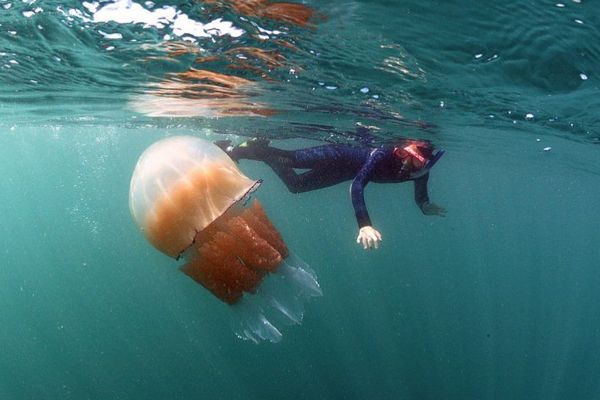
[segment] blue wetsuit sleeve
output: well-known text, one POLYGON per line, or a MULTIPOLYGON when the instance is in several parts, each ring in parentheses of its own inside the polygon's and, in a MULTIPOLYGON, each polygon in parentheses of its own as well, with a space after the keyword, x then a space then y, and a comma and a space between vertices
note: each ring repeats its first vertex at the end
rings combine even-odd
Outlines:
POLYGON ((422 210, 423 205, 429 201, 428 191, 427 186, 429 177, 429 173, 428 173, 414 180, 414 196, 415 202, 420 209, 422 210))
POLYGON ((372 225, 367 209, 364 198, 364 190, 370 179, 373 171, 378 162, 384 157, 384 152, 380 150, 374 150, 369 157, 367 161, 359 171, 353 181, 351 185, 350 191, 355 214, 359 227, 370 226, 372 225))

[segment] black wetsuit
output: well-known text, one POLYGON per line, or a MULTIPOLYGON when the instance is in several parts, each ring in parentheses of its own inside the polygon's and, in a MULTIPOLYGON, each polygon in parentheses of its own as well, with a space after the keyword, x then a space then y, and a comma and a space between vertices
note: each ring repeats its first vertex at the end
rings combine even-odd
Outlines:
POLYGON ((282 180, 292 193, 297 193, 309 191, 334 185, 345 181, 352 180, 351 189, 352 202, 359 227, 372 226, 371 221, 369 217, 364 198, 364 188, 371 181, 379 183, 395 183, 414 180, 414 196, 416 204, 422 209, 423 204, 429 201, 427 186, 429 176, 428 172, 416 179, 411 179, 410 172, 403 169, 401 160, 393 155, 394 146, 370 147, 332 144, 297 150, 285 150, 271 147, 264 143, 251 143, 244 147, 236 147, 229 153, 234 160, 245 159, 262 161, 269 165, 282 180), (298 173, 293 169, 309 169, 305 172, 298 173))

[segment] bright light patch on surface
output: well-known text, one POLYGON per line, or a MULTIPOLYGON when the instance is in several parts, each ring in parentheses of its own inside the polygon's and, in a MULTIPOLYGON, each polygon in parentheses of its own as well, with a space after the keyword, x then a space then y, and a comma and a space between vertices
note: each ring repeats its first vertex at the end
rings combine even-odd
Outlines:
POLYGON ((185 14, 178 14, 173 25, 173 33, 178 36, 182 36, 188 34, 197 37, 223 36, 228 35, 232 37, 238 37, 243 35, 244 31, 233 26, 231 22, 222 20, 220 17, 206 24, 192 20, 185 14))
MULTIPOLYGON (((232 37, 238 37, 244 34, 243 30, 235 27, 232 22, 222 20, 218 18, 206 24, 192 19, 174 6, 164 6, 160 8, 149 10, 140 4, 130 0, 118 0, 107 4, 96 2, 83 2, 82 5, 93 15, 91 20, 78 10, 70 10, 69 14, 77 17, 87 22, 101 23, 114 22, 121 24, 143 24, 144 28, 153 27, 159 29, 171 28, 174 35, 179 36, 189 35, 197 38, 228 35, 232 37)), ((145 4, 150 7, 149 2, 145 4)))
POLYGON ((70 9, 68 12, 68 16, 73 17, 79 18, 85 22, 91 22, 91 19, 87 18, 83 13, 81 10, 74 9, 70 9))
POLYGON ((82 4, 89 12, 94 13, 96 12, 98 7, 99 3, 95 3, 83 2, 82 4))
POLYGON ((118 33, 114 33, 110 34, 99 30, 98 32, 106 39, 113 40, 118 40, 123 38, 122 34, 118 33))
MULTIPOLYGON (((166 6, 156 10, 150 11, 146 9, 140 4, 126 0, 119 0, 104 6, 93 13, 93 22, 99 23, 106 22, 116 22, 122 24, 135 23, 141 23, 147 26, 152 26, 158 28, 163 28, 171 23, 175 18, 177 11, 174 6, 166 6)), ((97 9, 98 3, 92 3, 92 6, 97 9)))

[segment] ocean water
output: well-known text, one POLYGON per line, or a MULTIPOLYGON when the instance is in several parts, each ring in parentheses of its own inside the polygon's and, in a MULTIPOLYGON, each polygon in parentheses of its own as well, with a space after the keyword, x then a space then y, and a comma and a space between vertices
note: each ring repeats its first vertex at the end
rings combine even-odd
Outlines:
POLYGON ((0 0, 0 199, 0 399, 600 399, 600 255, 599 238, 600 10, 595 0, 541 1, 312 1, 301 4, 315 11, 308 24, 284 6, 268 14, 265 4, 245 8, 233 1, 179 2, 0 0), (239 164, 245 175, 265 181, 256 194, 292 250, 316 271, 324 295, 307 303, 303 324, 286 328, 281 343, 251 344, 232 334, 227 307, 179 271, 177 262, 158 252, 144 238, 132 220, 128 205, 129 181, 139 155, 154 141, 177 134, 240 142, 254 136, 270 138, 275 146, 294 148, 325 142, 354 143, 357 124, 369 126, 376 144, 404 137, 428 139, 447 152, 430 174, 430 197, 449 211, 445 218, 423 216, 413 203, 412 184, 369 185, 365 195, 373 223, 384 234, 381 249, 367 252, 355 244, 357 231, 346 183, 310 193, 291 194, 266 165, 245 160, 239 164))

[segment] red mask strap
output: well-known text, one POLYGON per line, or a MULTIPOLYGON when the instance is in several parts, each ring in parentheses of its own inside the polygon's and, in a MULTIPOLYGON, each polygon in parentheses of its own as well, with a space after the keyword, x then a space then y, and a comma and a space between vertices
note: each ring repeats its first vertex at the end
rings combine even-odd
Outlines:
MULTIPOLYGON (((423 157, 417 149, 416 145, 413 144, 406 146, 402 149, 412 156, 424 164, 426 161, 425 157, 423 157)), ((395 152, 400 149, 395 149, 394 154, 395 152)))

